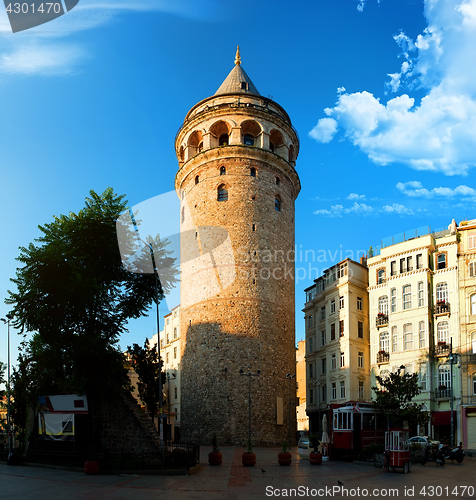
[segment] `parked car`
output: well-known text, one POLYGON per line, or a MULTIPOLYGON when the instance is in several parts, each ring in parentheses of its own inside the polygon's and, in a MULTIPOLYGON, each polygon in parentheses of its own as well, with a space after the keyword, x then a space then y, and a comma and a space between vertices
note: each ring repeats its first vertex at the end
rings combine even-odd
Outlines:
POLYGON ((310 441, 308 436, 302 435, 304 436, 301 436, 298 442, 298 454, 301 460, 302 459, 309 459, 309 453, 312 451, 310 441))
POLYGON ((439 441, 432 440, 432 439, 427 436, 414 436, 409 439, 410 444, 416 444, 421 445, 423 449, 430 448, 433 446, 435 446, 439 445, 439 441))

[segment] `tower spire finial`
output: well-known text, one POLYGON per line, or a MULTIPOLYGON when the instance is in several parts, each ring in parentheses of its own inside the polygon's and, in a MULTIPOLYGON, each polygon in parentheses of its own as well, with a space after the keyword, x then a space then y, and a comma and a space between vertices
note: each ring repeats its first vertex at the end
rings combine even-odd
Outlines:
POLYGON ((237 49, 235 59, 235 65, 239 65, 241 64, 241 60, 240 53, 239 45, 237 45, 237 49))

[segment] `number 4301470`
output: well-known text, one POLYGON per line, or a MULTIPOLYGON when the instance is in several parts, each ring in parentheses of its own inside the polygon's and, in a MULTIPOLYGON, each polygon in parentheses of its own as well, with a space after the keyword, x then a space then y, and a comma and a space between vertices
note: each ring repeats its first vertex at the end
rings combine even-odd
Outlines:
MULTIPOLYGON (((15 14, 24 13, 35 13, 35 4, 19 3, 9 3, 5 10, 9 13, 17 13, 15 14)), ((36 10, 36 12, 43 13, 47 13, 53 12, 57 14, 61 11, 61 3, 41 3, 36 10)))

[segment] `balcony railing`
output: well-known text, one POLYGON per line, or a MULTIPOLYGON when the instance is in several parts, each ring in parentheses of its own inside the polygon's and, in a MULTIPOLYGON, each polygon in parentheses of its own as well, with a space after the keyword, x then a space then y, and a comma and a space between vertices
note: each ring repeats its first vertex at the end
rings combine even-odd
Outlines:
POLYGON ((379 313, 376 318, 376 326, 379 327, 387 326, 389 322, 388 315, 389 314, 385 314, 379 313))
POLYGON ((437 302, 435 308, 435 315, 439 315, 450 314, 450 303, 448 302, 437 302))
POLYGON ((384 364, 389 362, 389 353, 384 351, 379 351, 377 354, 377 364, 384 364))
POLYGON ((451 396, 451 390, 450 388, 442 387, 435 390, 435 398, 438 399, 449 399, 451 396))
POLYGON ((451 349, 449 344, 445 343, 438 342, 438 343, 434 348, 434 357, 446 357, 450 355, 450 351, 451 349))

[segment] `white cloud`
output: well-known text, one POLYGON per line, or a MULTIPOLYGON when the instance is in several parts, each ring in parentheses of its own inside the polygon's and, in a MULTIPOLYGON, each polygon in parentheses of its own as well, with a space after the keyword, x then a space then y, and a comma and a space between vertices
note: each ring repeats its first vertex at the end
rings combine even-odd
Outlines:
POLYGON ((403 215, 413 215, 413 210, 406 207, 400 204, 394 203, 391 205, 385 205, 382 210, 387 213, 393 213, 403 215))
POLYGON ((414 215, 414 210, 408 208, 401 204, 395 203, 391 205, 385 205, 381 207, 373 207, 363 203, 354 202, 353 206, 345 207, 340 204, 331 206, 329 209, 320 209, 313 212, 316 215, 321 215, 327 217, 342 217, 346 215, 371 216, 388 215, 390 214, 403 216, 410 215, 414 215))
POLYGON ((357 9, 360 13, 361 12, 364 10, 366 0, 358 0, 359 2, 359 4, 357 5, 357 9))
POLYGON ((424 188, 420 182, 416 181, 412 181, 404 183, 399 182, 396 186, 399 191, 410 197, 422 197, 426 198, 441 197, 451 198, 457 196, 476 197, 476 190, 465 185, 460 185, 453 189, 446 187, 437 187, 430 190, 424 188))
POLYGON ((339 129, 343 131, 344 137, 360 148, 374 162, 382 165, 394 163, 404 164, 414 169, 441 172, 447 175, 466 174, 476 163, 476 79, 476 66, 474 62, 474 48, 476 44, 476 0, 425 0, 425 15, 429 26, 413 41, 403 33, 396 35, 395 39, 402 51, 403 62, 399 72, 390 75, 389 90, 396 92, 404 86, 410 89, 420 88, 427 89, 426 96, 418 103, 405 93, 384 103, 366 91, 338 95, 336 106, 323 110, 328 117, 320 119, 309 135, 318 141, 326 143, 333 139, 339 129))
POLYGON ((355 193, 351 193, 347 198, 349 200, 354 200, 365 199, 365 195, 360 195, 355 193))

